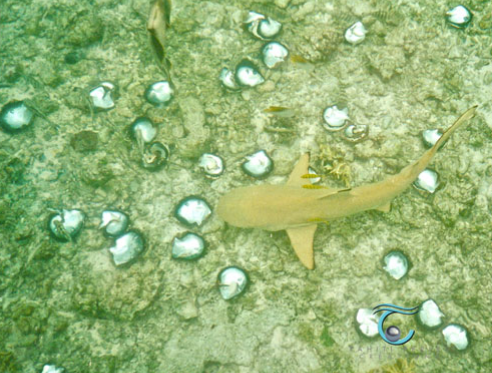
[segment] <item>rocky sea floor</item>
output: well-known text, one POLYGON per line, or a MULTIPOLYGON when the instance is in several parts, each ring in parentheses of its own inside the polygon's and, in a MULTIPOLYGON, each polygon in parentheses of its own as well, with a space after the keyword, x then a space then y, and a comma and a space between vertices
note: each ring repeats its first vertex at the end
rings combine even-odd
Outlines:
POLYGON ((444 15, 454 4, 443 1, 338 1, 174 1, 166 48, 177 95, 167 108, 155 108, 142 97, 147 85, 164 78, 152 54, 146 29, 150 1, 3 0, 0 5, 0 107, 14 100, 26 100, 39 114, 29 129, 16 134, 0 133, 0 372, 41 373, 45 364, 53 364, 69 372, 209 372, 492 372, 492 252, 491 248, 492 168, 492 64, 492 3, 473 0, 465 4, 475 15, 467 29, 447 26, 444 15), (283 184, 301 154, 310 151, 314 168, 325 175, 323 185, 356 186, 385 179, 424 153, 420 132, 429 128, 448 128, 463 111, 479 104, 476 117, 452 137, 430 165, 441 177, 441 188, 433 195, 411 188, 395 199, 389 213, 370 211, 318 226, 314 244, 316 268, 310 272, 299 263, 285 233, 228 227, 215 213, 202 227, 190 229, 208 241, 207 255, 196 261, 186 262, 171 260, 171 240, 188 230, 173 216, 176 204, 187 195, 200 195, 215 207, 219 197, 235 187, 262 183, 283 184), (440 330, 424 330, 413 318, 393 317, 404 333, 415 328, 415 337, 404 346, 390 346, 378 337, 369 339, 357 332, 356 310, 388 302, 411 308, 432 297, 445 315, 443 326, 451 323, 466 326, 471 344, 463 352, 447 346, 440 330), (147 249, 132 265, 116 268, 108 249, 113 243, 98 229, 102 210, 114 207, 130 215, 131 226, 144 234, 147 249), (258 58, 263 43, 243 30, 242 21, 251 9, 270 14, 284 25, 278 40, 307 62, 286 62, 275 70, 267 70, 258 58), (137 146, 128 134, 128 126, 139 116, 147 116, 159 125, 158 139, 172 150, 168 166, 153 173, 141 167, 137 146), (368 139, 354 144, 323 128, 322 110, 332 104, 347 105, 352 122, 369 126, 368 139), (228 92, 219 82, 219 72, 248 57, 256 61, 267 82, 254 88, 228 92), (53 209, 81 209, 87 217, 82 231, 74 242, 60 243, 49 236, 46 223, 53 209), (225 302, 216 286, 218 272, 231 264, 246 269, 252 282, 243 296, 225 302), (260 182, 244 174, 239 166, 246 155, 264 148, 276 163, 272 175, 260 182), (114 110, 94 112, 88 103, 88 89, 106 80, 119 87, 114 110), (383 270, 382 256, 395 248, 405 253, 412 265, 407 275, 397 282, 383 270), (219 154, 226 162, 226 173, 214 180, 205 177, 197 162, 204 152, 219 154), (369 31, 364 42, 352 46, 343 40, 344 30, 360 19, 369 31), (271 106, 288 107, 294 114, 286 117, 263 112, 271 106), (342 171, 329 173, 326 164, 342 171))

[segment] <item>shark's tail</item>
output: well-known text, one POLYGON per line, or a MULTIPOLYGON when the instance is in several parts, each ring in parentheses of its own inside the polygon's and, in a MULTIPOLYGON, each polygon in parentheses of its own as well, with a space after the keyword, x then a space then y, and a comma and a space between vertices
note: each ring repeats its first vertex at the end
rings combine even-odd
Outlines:
POLYGON ((424 170, 432 159, 435 154, 443 145, 449 138, 454 132, 457 129, 474 116, 478 105, 475 105, 466 111, 456 120, 452 126, 448 128, 434 145, 434 146, 425 152, 419 160, 414 163, 411 167, 411 172, 416 177, 424 170))
POLYGON ((478 105, 476 105, 470 108, 459 117, 451 127, 446 130, 433 147, 437 151, 452 134, 452 133, 462 125, 468 120, 474 117, 478 105))

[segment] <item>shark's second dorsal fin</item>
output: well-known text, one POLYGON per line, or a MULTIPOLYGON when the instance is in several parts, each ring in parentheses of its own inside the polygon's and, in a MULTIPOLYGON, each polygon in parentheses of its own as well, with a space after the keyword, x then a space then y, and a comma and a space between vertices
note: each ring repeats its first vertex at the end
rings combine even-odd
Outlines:
POLYGON ((302 187, 302 185, 306 184, 306 179, 302 178, 302 175, 308 174, 309 161, 309 157, 310 159, 309 153, 304 153, 300 158, 290 175, 286 185, 293 186, 297 186, 302 187))
POLYGON ((314 269, 314 255, 313 248, 314 234, 317 227, 317 223, 312 225, 304 226, 302 227, 290 228, 286 230, 290 239, 292 245, 299 259, 306 268, 310 269, 314 269))

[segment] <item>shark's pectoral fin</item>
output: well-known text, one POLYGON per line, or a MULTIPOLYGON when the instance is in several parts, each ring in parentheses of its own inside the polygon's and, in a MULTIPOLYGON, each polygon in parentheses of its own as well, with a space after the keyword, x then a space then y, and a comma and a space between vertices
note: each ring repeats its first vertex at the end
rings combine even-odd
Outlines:
POLYGON ((314 259, 313 246, 314 234, 318 225, 315 224, 307 226, 294 228, 290 228, 286 230, 289 237, 292 245, 298 257, 304 266, 310 269, 314 269, 314 259))
POLYGON ((375 210, 383 212, 390 212, 391 208, 391 202, 388 202, 375 208, 375 210))

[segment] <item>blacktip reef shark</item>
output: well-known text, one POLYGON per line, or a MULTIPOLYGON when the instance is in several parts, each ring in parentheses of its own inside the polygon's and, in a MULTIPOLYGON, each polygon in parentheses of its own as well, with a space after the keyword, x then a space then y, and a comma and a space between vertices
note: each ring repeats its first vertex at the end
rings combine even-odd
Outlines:
POLYGON ((458 128, 474 116, 477 105, 464 112, 448 130, 444 132, 440 139, 417 160, 404 168, 397 174, 389 177, 382 181, 349 189, 340 189, 325 187, 317 187, 313 188, 311 184, 306 185, 306 178, 302 177, 308 174, 309 154, 303 154, 290 175, 285 185, 261 185, 242 187, 233 190, 221 197, 218 204, 217 213, 224 221, 233 226, 245 228, 258 228, 270 231, 286 230, 295 251, 302 264, 309 269, 314 269, 314 259, 313 246, 314 236, 318 223, 344 217, 367 210, 374 209, 386 212, 390 210, 390 202, 411 185, 418 176, 428 165, 438 150, 452 134, 458 128))

